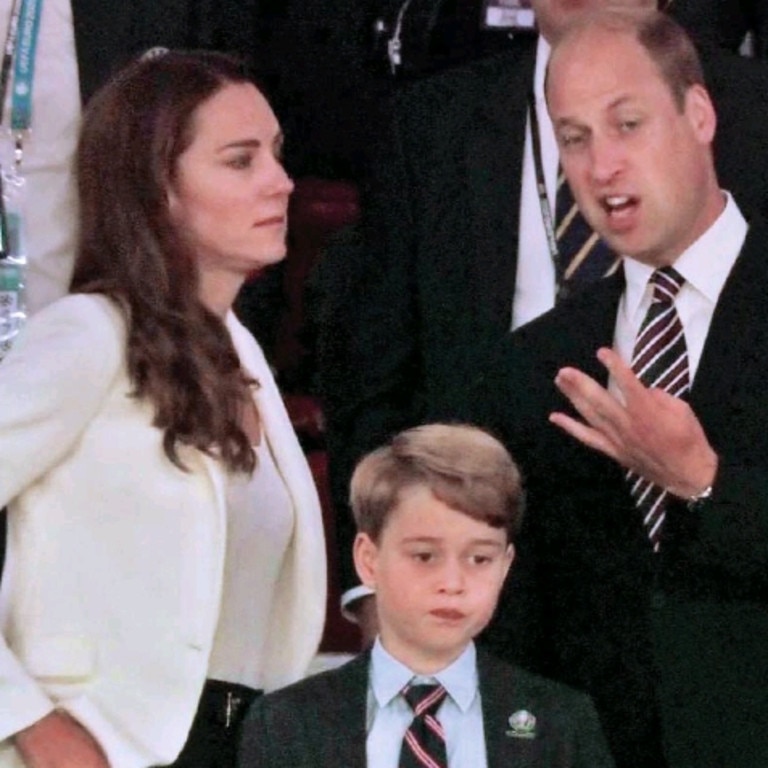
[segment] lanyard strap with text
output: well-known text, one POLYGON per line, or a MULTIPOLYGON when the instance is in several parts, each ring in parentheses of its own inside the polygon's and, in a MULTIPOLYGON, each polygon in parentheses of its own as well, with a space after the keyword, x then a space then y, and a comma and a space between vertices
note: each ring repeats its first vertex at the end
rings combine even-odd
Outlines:
POLYGON ((18 28, 16 32, 17 39, 15 55, 12 54, 14 61, 14 71, 11 110, 11 128, 14 134, 16 146, 15 161, 18 166, 21 162, 23 137, 30 129, 32 121, 32 93, 39 28, 43 0, 21 0, 21 7, 18 14, 18 28))
POLYGON ((553 212, 547 193, 544 171, 540 134, 540 129, 533 92, 528 95, 532 145, 537 191, 548 247, 555 273, 557 294, 559 298, 567 291, 563 279, 564 268, 556 236, 553 212))

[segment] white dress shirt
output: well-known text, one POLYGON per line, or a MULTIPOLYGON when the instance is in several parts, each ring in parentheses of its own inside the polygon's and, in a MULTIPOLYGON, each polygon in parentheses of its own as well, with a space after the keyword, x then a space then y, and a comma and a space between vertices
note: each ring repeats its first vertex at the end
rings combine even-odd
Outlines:
MULTIPOLYGON (((674 268, 686 279, 676 298, 675 303, 684 331, 688 351, 690 379, 693 383, 715 307, 726 280, 742 248, 747 232, 747 223, 729 192, 724 192, 726 203, 724 210, 712 226, 675 261, 674 268)), ((613 346, 625 362, 630 363, 637 334, 651 304, 653 290, 648 281, 654 271, 653 267, 626 257, 623 261, 626 280, 626 287, 619 304, 613 346)), ((611 381, 608 387, 616 392, 615 384, 611 381)))
MULTIPOLYGON (((75 51, 73 21, 70 0, 45 0, 42 5, 33 84, 31 130, 24 142, 22 174, 26 181, 26 190, 21 210, 27 248, 26 293, 27 313, 31 314, 67 293, 73 267, 77 219, 76 212, 76 192, 73 165, 81 114, 78 71, 75 51)), ((0 138, 0 161, 9 168, 13 155, 13 141, 8 130, 10 115, 10 86, 0 138)), ((0 33, 4 42, 12 0, 0 0, 0 33)))
POLYGON ((437 714, 446 734, 446 748, 449 768, 487 768, 481 699, 478 684, 475 646, 472 642, 453 663, 433 676, 418 676, 387 652, 378 637, 372 649, 369 677, 366 750, 368 768, 397 768, 403 738, 413 718, 413 712, 403 697, 398 694, 411 681, 417 684, 442 684, 448 693, 437 714))
MULTIPOLYGON (((556 275, 548 245, 537 188, 531 134, 530 114, 527 123, 523 159, 516 280, 514 296, 509 298, 512 302, 512 330, 517 328, 551 309, 555 304, 556 275)), ((550 53, 550 46, 543 37, 539 36, 537 46, 533 90, 539 127, 543 168, 548 197, 553 217, 555 213, 556 188, 559 157, 554 131, 546 105, 544 87, 546 68, 550 53)))

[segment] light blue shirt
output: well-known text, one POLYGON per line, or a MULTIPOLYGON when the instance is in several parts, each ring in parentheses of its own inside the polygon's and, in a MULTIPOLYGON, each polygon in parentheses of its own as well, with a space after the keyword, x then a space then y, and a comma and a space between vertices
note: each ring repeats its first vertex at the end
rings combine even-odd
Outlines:
POLYGON ((388 653, 377 638, 372 650, 369 677, 367 716, 367 768, 397 768, 403 737, 413 718, 413 712, 399 692, 411 681, 418 683, 441 683, 449 694, 436 714, 446 733, 446 745, 449 768, 487 768, 487 764, 480 693, 478 687, 478 680, 475 645, 471 643, 453 663, 433 676, 416 675, 388 653))

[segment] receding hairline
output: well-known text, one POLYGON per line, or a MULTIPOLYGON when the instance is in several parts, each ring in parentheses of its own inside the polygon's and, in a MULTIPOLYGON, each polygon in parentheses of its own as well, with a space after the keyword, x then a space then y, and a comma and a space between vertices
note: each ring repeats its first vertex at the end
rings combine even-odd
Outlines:
POLYGON ((662 81, 669 89, 678 105, 682 110, 686 91, 695 85, 706 86, 699 56, 690 37, 680 24, 665 12, 650 8, 623 8, 612 7, 595 10, 586 14, 573 23, 553 45, 545 76, 545 98, 548 98, 550 76, 552 65, 562 54, 563 49, 573 48, 597 33, 620 35, 634 42, 645 53, 662 81))

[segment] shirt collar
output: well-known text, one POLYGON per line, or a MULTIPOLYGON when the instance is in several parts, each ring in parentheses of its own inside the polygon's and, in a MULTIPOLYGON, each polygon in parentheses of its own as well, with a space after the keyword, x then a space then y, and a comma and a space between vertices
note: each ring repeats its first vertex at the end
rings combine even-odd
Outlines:
POLYGON ((462 712, 467 712, 478 691, 476 652, 474 643, 470 643, 456 660, 433 676, 416 675, 406 666, 392 656, 383 646, 377 637, 371 652, 370 685, 379 708, 385 707, 397 696, 407 683, 414 679, 416 683, 432 683, 436 681, 442 685, 462 712))
MULTIPOLYGON (((726 204, 720 215, 708 230, 675 260, 674 266, 690 286, 696 290, 714 305, 717 299, 742 247, 747 231, 747 223, 729 192, 724 192, 726 204)), ((623 261, 626 282, 625 299, 628 316, 633 317, 639 310, 647 289, 649 279, 656 268, 627 257, 623 261)))

